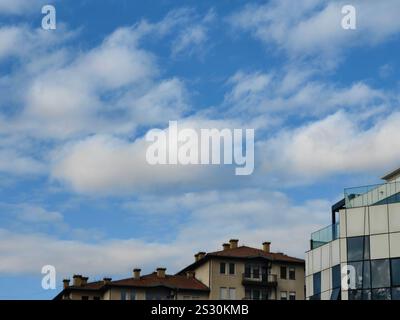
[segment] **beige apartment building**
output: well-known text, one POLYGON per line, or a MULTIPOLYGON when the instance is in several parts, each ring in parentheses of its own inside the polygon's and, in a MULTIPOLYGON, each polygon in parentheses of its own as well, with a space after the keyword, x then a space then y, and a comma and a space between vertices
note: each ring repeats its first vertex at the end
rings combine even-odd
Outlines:
POLYGON ((79 300, 204 300, 208 299, 217 300, 305 300, 305 261, 279 252, 275 253, 270 251, 270 242, 264 242, 261 249, 238 245, 238 240, 233 239, 222 245, 222 250, 208 253, 200 252, 196 254, 194 263, 184 268, 175 275, 166 275, 166 268, 158 268, 156 272, 146 275, 140 275, 140 269, 134 269, 132 277, 115 281, 106 277, 102 281, 88 282, 88 278, 77 274, 73 278, 72 286, 69 280, 64 280, 64 288, 54 299, 79 300))
POLYGON ((288 256, 282 253, 274 253, 270 251, 271 242, 264 242, 261 249, 238 245, 238 240, 233 239, 222 245, 222 250, 209 253, 200 252, 195 255, 195 262, 188 266, 177 274, 182 275, 188 272, 193 272, 198 280, 205 284, 209 289, 209 299, 217 300, 222 299, 240 300, 244 299, 255 300, 303 300, 305 296, 305 285, 304 281, 305 271, 305 261, 301 259, 288 256))

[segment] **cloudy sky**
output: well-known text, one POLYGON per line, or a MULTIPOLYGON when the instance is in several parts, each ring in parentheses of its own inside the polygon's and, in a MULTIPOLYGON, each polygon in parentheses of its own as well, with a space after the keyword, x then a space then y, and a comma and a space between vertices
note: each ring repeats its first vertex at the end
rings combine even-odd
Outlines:
POLYGON ((134 267, 141 267, 145 273, 164 265, 171 273, 192 262, 194 252, 218 250, 222 243, 232 238, 239 238, 241 243, 260 247, 263 241, 272 241, 272 249, 303 258, 311 232, 329 224, 330 206, 343 197, 343 187, 379 183, 379 177, 400 165, 400 115, 399 100, 400 4, 398 0, 349 0, 357 9, 357 30, 344 30, 341 26, 343 2, 319 0, 241 1, 237 0, 195 1, 160 0, 156 1, 100 0, 52 1, 57 10, 57 30, 44 31, 41 27, 41 7, 50 1, 32 0, 0 0, 0 298, 44 299, 52 297, 58 292, 41 290, 41 267, 48 264, 56 266, 58 290, 63 277, 78 273, 100 280, 103 276, 128 277, 134 267), (152 128, 166 129, 171 119, 192 128, 255 128, 255 172, 250 176, 235 176, 232 166, 148 166, 145 160, 145 133, 152 128))

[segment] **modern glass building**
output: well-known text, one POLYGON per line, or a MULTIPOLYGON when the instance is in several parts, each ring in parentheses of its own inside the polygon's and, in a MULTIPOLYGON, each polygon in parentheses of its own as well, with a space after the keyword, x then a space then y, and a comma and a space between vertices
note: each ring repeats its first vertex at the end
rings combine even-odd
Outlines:
POLYGON ((344 190, 344 199, 332 206, 332 224, 311 234, 310 249, 306 254, 306 298, 318 300, 368 300, 373 299, 380 300, 385 299, 400 300, 400 168, 382 178, 386 183, 364 187, 348 188, 344 190), (349 284, 347 289, 342 283, 342 279, 349 284))

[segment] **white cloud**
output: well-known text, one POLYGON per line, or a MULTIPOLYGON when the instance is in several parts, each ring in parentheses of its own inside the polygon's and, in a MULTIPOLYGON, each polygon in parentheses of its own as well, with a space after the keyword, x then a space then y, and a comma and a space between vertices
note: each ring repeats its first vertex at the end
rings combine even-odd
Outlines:
POLYGON ((7 173, 11 173, 17 175, 24 176, 29 175, 44 174, 46 171, 46 166, 38 160, 26 155, 20 154, 14 150, 8 149, 0 149, 0 172, 7 173))
POLYGON ((43 265, 48 264, 56 266, 58 275, 69 275, 76 273, 100 276, 112 274, 129 275, 134 267, 142 267, 146 273, 160 266, 160 262, 171 272, 175 272, 193 261, 193 254, 201 250, 209 251, 221 250, 221 244, 232 238, 240 237, 240 243, 261 248, 262 241, 271 240, 273 251, 281 251, 301 258, 308 245, 308 239, 304 236, 324 224, 329 216, 329 202, 321 200, 314 200, 298 205, 292 203, 284 194, 244 188, 240 193, 233 191, 224 192, 214 191, 184 194, 180 196, 146 196, 125 207, 143 218, 150 219, 149 214, 157 215, 162 221, 171 220, 174 216, 185 214, 186 218, 184 223, 179 225, 176 236, 171 240, 153 238, 151 242, 140 239, 110 239, 90 243, 82 241, 65 240, 40 234, 23 234, 0 229, 0 257, 4 262, 0 267, 1 274, 39 273, 43 265))
POLYGON ((17 15, 30 13, 36 9, 38 14, 41 14, 41 6, 48 2, 45 0, 0 0, 0 14, 6 14, 10 15, 17 14, 17 15))
POLYGON ((400 4, 397 0, 380 1, 368 0, 354 1, 350 4, 355 6, 357 11, 357 30, 344 30, 341 26, 342 15, 341 10, 342 6, 349 3, 342 1, 310 0, 294 2, 289 0, 278 1, 274 0, 262 5, 249 5, 232 15, 229 20, 233 26, 252 33, 254 37, 268 45, 275 46, 287 52, 289 56, 296 59, 300 56, 319 56, 324 58, 323 63, 332 66, 336 64, 340 53, 346 48, 361 45, 373 45, 384 41, 398 34, 400 30, 400 23, 397 17, 400 11, 400 4))
POLYGON ((400 136, 397 128, 400 122, 400 114, 396 111, 385 117, 378 118, 373 124, 366 127, 357 114, 340 111, 321 120, 290 130, 283 130, 274 137, 260 144, 259 151, 262 155, 264 169, 269 171, 271 175, 281 175, 293 183, 306 183, 319 178, 335 174, 348 173, 375 172, 379 174, 398 165, 400 154, 400 136))
POLYGON ((226 94, 224 103, 228 113, 232 115, 245 112, 247 117, 269 114, 279 114, 281 117, 288 114, 305 115, 321 115, 329 113, 333 110, 346 109, 368 111, 386 105, 390 99, 390 95, 383 91, 371 87, 363 82, 356 82, 346 87, 336 85, 313 78, 314 73, 312 69, 306 71, 301 69, 291 68, 279 72, 273 71, 269 74, 260 72, 246 73, 240 71, 230 78, 228 82, 233 88, 226 94))
POLYGON ((94 136, 67 146, 56 153, 52 169, 52 178, 64 182, 74 190, 83 193, 112 194, 136 192, 161 188, 171 188, 171 186, 188 185, 196 186, 200 179, 206 179, 202 166, 149 165, 146 160, 146 151, 148 143, 141 139, 131 142, 108 136, 94 136))

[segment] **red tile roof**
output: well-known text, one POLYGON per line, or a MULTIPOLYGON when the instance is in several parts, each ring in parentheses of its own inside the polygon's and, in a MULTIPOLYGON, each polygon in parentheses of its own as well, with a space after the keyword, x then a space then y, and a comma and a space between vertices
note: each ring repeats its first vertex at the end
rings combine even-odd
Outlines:
POLYGON ((236 248, 231 248, 224 250, 213 252, 208 253, 201 259, 186 267, 176 274, 184 274, 186 271, 193 270, 204 263, 212 258, 220 257, 238 259, 243 259, 262 258, 267 259, 273 262, 279 262, 299 264, 305 265, 305 260, 289 256, 282 253, 274 253, 272 252, 268 253, 263 250, 246 246, 240 246, 236 248))
POLYGON ((230 257, 235 258, 252 258, 261 257, 269 259, 273 261, 287 262, 300 263, 304 263, 305 261, 301 259, 289 256, 282 253, 274 253, 272 252, 268 253, 260 249, 250 247, 246 246, 238 246, 240 247, 230 249, 213 252, 206 254, 212 256, 230 257))
POLYGON ((198 280, 194 278, 189 278, 185 275, 166 275, 164 278, 158 277, 156 271, 154 273, 147 275, 141 277, 140 279, 130 278, 114 281, 110 282, 112 286, 122 286, 145 287, 153 287, 162 286, 171 288, 175 289, 188 290, 200 290, 209 291, 208 287, 198 280))

